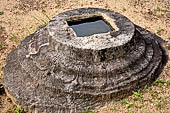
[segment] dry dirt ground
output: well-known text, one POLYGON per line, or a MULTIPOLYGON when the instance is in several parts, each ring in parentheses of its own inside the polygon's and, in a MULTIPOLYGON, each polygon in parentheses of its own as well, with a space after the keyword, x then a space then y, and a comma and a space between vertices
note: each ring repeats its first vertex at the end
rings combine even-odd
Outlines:
MULTIPOLYGON (((5 61, 8 53, 12 50, 15 49, 22 39, 35 31, 39 27, 47 24, 49 19, 61 12, 77 8, 86 7, 92 7, 103 8, 113 10, 122 14, 126 16, 134 23, 145 28, 154 33, 161 36, 165 40, 167 40, 170 44, 170 0, 0 0, 0 109, 0 113, 21 113, 22 111, 16 108, 16 107, 6 95, 1 84, 1 82, 3 79, 3 69, 5 65, 5 61)), ((99 108, 94 111, 97 113, 170 113, 170 60, 169 60, 164 70, 157 81, 151 86, 144 89, 144 90, 136 92, 131 96, 119 101, 115 101, 102 108, 99 108)), ((167 49, 168 54, 170 54, 170 50, 167 49)), ((88 111, 85 112, 88 113, 88 111)))

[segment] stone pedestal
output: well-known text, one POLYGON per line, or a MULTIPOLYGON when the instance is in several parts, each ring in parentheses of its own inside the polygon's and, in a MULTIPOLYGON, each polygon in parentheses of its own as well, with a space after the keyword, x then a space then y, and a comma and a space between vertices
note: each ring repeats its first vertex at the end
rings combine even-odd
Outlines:
POLYGON ((52 18, 48 25, 39 29, 34 33, 24 39, 18 47, 18 48, 10 53, 7 58, 7 63, 4 70, 5 75, 4 78, 4 85, 8 94, 12 97, 16 104, 22 107, 26 111, 31 112, 50 113, 48 112, 57 113, 77 113, 81 112, 85 109, 91 109, 103 105, 111 100, 123 97, 132 91, 150 84, 156 79, 162 70, 167 60, 166 52, 161 45, 165 42, 161 38, 142 28, 133 24, 131 21, 121 14, 108 10, 93 8, 83 8, 64 12, 52 18), (72 28, 68 24, 68 22, 75 22, 73 21, 94 17, 101 17, 112 28, 111 32, 96 34, 89 36, 78 37, 72 28))

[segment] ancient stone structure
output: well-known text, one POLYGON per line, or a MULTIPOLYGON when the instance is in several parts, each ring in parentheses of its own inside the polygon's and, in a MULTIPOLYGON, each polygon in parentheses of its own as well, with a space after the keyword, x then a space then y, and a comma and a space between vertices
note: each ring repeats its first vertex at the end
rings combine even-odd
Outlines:
POLYGON ((91 109, 105 104, 105 103, 117 98, 122 97, 134 90, 150 84, 157 78, 166 63, 167 57, 166 53, 162 46, 164 42, 161 38, 142 28, 134 24, 124 16, 118 13, 108 10, 93 8, 83 8, 64 12, 52 18, 48 25, 39 29, 34 33, 24 39, 18 47, 7 56, 7 63, 4 70, 4 85, 8 93, 17 105, 21 106, 26 111, 31 112, 50 113, 48 112, 57 113, 77 113, 81 112, 85 109, 91 109), (88 36, 78 36, 69 24, 73 24, 82 20, 85 20, 89 18, 100 18, 108 24, 112 30, 108 32, 95 34, 88 36))

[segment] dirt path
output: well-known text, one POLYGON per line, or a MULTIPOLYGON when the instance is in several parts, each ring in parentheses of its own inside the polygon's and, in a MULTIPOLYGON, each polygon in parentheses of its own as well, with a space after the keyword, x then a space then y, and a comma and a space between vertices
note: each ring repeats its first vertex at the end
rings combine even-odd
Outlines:
MULTIPOLYGON (((170 0, 0 0, 0 79, 1 82, 3 78, 3 70, 5 62, 7 55, 11 50, 15 49, 22 39, 23 39, 27 36, 35 31, 39 27, 47 24, 49 19, 61 12, 72 9, 84 7, 90 7, 103 8, 113 10, 122 14, 128 17, 132 22, 145 28, 152 32, 157 34, 161 36, 165 40, 166 40, 170 43, 170 0)), ((134 98, 135 94, 122 100, 123 101, 114 102, 102 108, 95 110, 101 113, 113 113, 117 112, 122 113, 149 113, 147 112, 154 113, 170 113, 170 80, 170 64, 170 60, 164 70, 164 71, 160 76, 159 80, 154 84, 150 87, 137 94, 138 99, 136 101, 134 98)), ((12 104, 11 100, 7 97, 0 85, 0 113, 14 112, 16 106, 12 104)), ((167 50, 169 55, 170 52, 167 50)))

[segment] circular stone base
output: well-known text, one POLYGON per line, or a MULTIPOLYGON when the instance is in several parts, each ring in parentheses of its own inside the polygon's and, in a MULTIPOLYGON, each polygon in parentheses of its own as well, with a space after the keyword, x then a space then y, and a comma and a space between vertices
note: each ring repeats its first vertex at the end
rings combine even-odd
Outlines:
POLYGON ((47 26, 39 29, 34 33, 23 40, 17 49, 10 53, 7 58, 7 63, 4 70, 5 75, 4 78, 4 85, 6 88, 6 92, 12 97, 16 104, 22 107, 25 111, 39 113, 80 113, 85 109, 93 109, 96 107, 102 106, 112 100, 124 97, 135 90, 151 84, 159 75, 167 61, 167 55, 162 45, 164 42, 161 38, 142 28, 133 24, 133 23, 121 14, 111 11, 102 9, 90 8, 83 8, 69 11, 59 14, 52 19, 47 26), (107 33, 94 34, 90 36, 78 37, 72 28, 68 25, 67 21, 76 21, 81 19, 93 17, 94 16, 100 16, 112 26, 114 30, 107 33))

